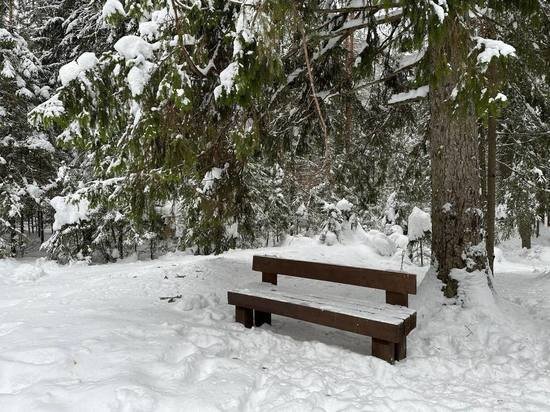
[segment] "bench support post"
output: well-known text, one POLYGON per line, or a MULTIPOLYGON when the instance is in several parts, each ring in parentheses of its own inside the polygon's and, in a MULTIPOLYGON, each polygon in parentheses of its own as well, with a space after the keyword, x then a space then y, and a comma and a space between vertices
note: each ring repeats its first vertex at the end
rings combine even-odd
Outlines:
POLYGON ((395 360, 395 351, 396 351, 395 347, 396 345, 392 342, 385 341, 374 338, 372 340, 372 355, 393 364, 395 360))
POLYGON ((262 326, 265 323, 271 325, 271 313, 262 312, 262 311, 255 310, 254 312, 255 326, 258 327, 262 326))
POLYGON ((386 303, 389 304, 398 305, 408 307, 408 294, 404 294, 388 291, 386 291, 386 303))
POLYGON ((235 318, 236 322, 238 322, 242 324, 247 328, 251 328, 253 325, 253 310, 247 308, 236 306, 236 311, 235 318))
POLYGON ((262 272, 262 282, 265 282, 270 283, 274 285, 277 285, 277 274, 275 273, 270 273, 262 272))
POLYGON ((403 337, 401 342, 395 344, 395 360, 400 361, 406 358, 407 352, 407 348, 406 337, 403 337))

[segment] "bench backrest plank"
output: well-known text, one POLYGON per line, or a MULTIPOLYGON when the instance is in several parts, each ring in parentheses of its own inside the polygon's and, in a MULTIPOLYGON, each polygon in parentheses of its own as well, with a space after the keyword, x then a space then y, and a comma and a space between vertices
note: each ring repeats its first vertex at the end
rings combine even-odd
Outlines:
POLYGON ((277 274, 338 283, 380 289, 401 294, 416 294, 416 276, 411 274, 406 273, 355 267, 303 261, 264 256, 253 256, 253 270, 262 272, 273 276, 277 274))

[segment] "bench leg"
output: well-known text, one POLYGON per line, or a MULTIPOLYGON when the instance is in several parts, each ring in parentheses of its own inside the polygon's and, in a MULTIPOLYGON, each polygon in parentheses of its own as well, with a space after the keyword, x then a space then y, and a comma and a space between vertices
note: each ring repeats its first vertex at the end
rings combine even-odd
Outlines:
POLYGON ((385 341, 373 338, 372 341, 372 355, 393 364, 395 360, 395 355, 396 351, 395 347, 396 345, 392 342, 385 341))
POLYGON ((271 325, 271 313, 268 313, 255 310, 254 312, 255 326, 257 327, 261 326, 266 323, 270 325, 271 325))
POLYGON ((395 345, 395 360, 400 361, 406 358, 407 346, 406 339, 408 338, 404 337, 403 337, 402 341, 396 344, 395 345))
POLYGON ((247 328, 251 328, 253 324, 253 310, 247 308, 236 306, 236 311, 235 318, 236 322, 238 322, 242 324, 247 328))

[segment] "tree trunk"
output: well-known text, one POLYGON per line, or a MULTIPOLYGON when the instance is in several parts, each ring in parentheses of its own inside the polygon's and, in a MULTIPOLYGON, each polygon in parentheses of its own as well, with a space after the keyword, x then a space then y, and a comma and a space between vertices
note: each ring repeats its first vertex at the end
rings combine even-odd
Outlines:
POLYGON ((482 204, 486 204, 487 200, 487 160, 486 162, 487 154, 487 150, 486 146, 487 144, 487 140, 485 134, 485 129, 481 120, 478 126, 479 151, 480 175, 480 179, 482 198, 482 204))
POLYGON ((518 217, 518 228, 519 234, 521 238, 521 242, 522 248, 531 249, 532 223, 530 217, 527 215, 523 216, 523 215, 518 217))
POLYGON ((17 257, 17 232, 15 228, 16 223, 14 218, 10 218, 8 222, 9 222, 10 230, 10 239, 11 257, 17 257))
POLYGON ((45 238, 44 233, 44 229, 43 212, 40 210, 38 213, 38 228, 41 244, 44 243, 45 238))
POLYGON ((447 297, 454 297, 457 292, 457 281, 450 277, 450 271, 454 268, 463 268, 468 266, 468 270, 482 269, 485 265, 485 257, 474 254, 470 247, 480 244, 481 237, 481 203, 478 153, 477 120, 473 103, 464 103, 461 108, 455 108, 455 101, 451 96, 467 59, 469 36, 460 25, 457 16, 448 15, 445 20, 441 35, 431 39, 430 50, 431 65, 435 75, 430 87, 430 111, 431 115, 429 131, 431 142, 432 214, 432 247, 439 278, 445 283, 444 292, 447 297))
POLYGON ((487 207, 485 219, 486 223, 486 252, 491 272, 494 273, 494 265, 495 225, 496 191, 496 157, 497 135, 497 121, 494 114, 490 114, 488 120, 488 151, 487 184, 487 207))
POLYGON ((351 147, 353 124, 353 110, 352 106, 353 84, 353 79, 354 47, 354 37, 352 33, 347 40, 347 45, 346 66, 345 70, 346 74, 346 84, 345 107, 345 111, 344 118, 345 116, 344 133, 344 152, 349 155, 349 151, 351 147))
POLYGON ((123 234, 123 230, 121 227, 118 232, 118 243, 119 255, 120 259, 123 259, 124 257, 124 251, 123 234))

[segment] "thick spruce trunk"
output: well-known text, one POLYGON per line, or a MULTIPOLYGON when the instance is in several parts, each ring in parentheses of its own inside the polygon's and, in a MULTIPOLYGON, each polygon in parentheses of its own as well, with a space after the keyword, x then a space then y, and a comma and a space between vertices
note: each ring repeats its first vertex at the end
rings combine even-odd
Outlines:
POLYGON ((444 33, 430 44, 430 57, 435 75, 430 87, 430 125, 432 196, 432 249, 439 277, 445 284, 444 294, 449 297, 456 296, 458 283, 449 276, 451 269, 467 267, 471 270, 483 268, 485 264, 485 258, 479 255, 480 248, 476 248, 478 255, 474 256, 470 247, 478 245, 481 240, 481 225, 482 219, 478 151, 477 120, 473 103, 463 102, 457 109, 455 100, 451 96, 467 61, 469 38, 460 26, 456 17, 449 16, 444 20, 444 33))

